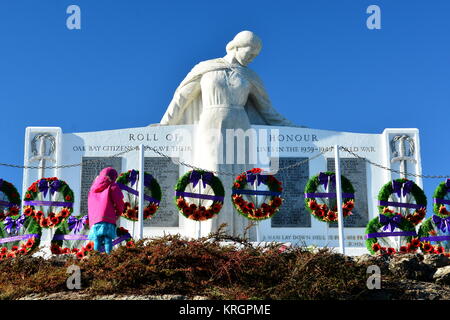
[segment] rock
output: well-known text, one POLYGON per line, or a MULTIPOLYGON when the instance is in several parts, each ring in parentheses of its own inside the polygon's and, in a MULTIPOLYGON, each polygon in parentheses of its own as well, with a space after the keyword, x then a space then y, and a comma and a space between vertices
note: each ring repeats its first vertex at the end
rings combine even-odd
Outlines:
POLYGON ((379 266, 382 273, 387 273, 389 270, 389 261, 387 257, 385 256, 377 255, 363 254, 365 255, 357 256, 353 257, 354 262, 359 265, 365 265, 369 266, 371 265, 375 265, 379 266))
POLYGON ((141 295, 137 294, 133 295, 120 294, 100 295, 89 295, 89 294, 77 291, 72 291, 68 292, 61 292, 49 294, 37 294, 35 293, 19 298, 19 300, 206 300, 209 298, 202 296, 195 296, 191 297, 180 295, 172 295, 168 294, 160 295, 141 295))
POLYGON ((411 280, 401 279, 395 282, 394 289, 395 293, 392 295, 391 299, 409 300, 446 300, 450 299, 450 291, 448 287, 447 287, 430 282, 426 282, 411 280))
POLYGON ((431 266, 435 268, 439 268, 444 267, 450 265, 450 260, 447 256, 439 254, 428 254, 424 256, 423 264, 424 263, 431 266))
POLYGON ((433 276, 434 281, 438 284, 443 284, 450 285, 450 266, 446 266, 444 267, 438 268, 434 275, 433 276))
POLYGON ((392 257, 389 264, 389 270, 395 275, 399 277, 413 280, 432 281, 434 272, 436 271, 436 268, 422 262, 421 256, 417 254, 400 254, 392 257))

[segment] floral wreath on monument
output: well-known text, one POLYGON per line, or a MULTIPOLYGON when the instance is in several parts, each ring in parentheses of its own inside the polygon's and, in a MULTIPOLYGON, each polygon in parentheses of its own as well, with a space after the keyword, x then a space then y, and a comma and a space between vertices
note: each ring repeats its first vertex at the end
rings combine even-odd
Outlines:
POLYGON ((203 170, 191 170, 180 177, 175 187, 175 194, 174 201, 180 213, 187 218, 196 221, 204 221, 215 217, 221 210, 223 205, 225 192, 223 185, 219 178, 211 172, 203 170), (209 186, 208 195, 200 192, 186 192, 186 188, 192 183, 192 189, 195 189, 197 185, 200 191, 202 186, 204 191, 209 186), (198 203, 189 203, 185 198, 198 199, 198 203), (200 204, 202 200, 211 201, 210 205, 206 206, 200 204))
POLYGON ((0 192, 3 192, 7 199, 0 200, 0 207, 4 207, 4 209, 0 211, 0 221, 3 221, 7 217, 13 217, 19 215, 21 202, 20 196, 15 186, 11 183, 5 180, 0 179, 0 192))
POLYGON ((264 174, 263 170, 259 168, 254 168, 242 173, 235 178, 232 190, 232 202, 237 211, 246 218, 252 220, 262 220, 272 218, 279 210, 283 202, 281 195, 283 189, 281 185, 283 184, 271 174, 264 174), (244 195, 255 196, 255 202, 245 200, 244 195), (256 203, 259 195, 265 196, 265 200, 259 205, 256 203), (268 190, 257 190, 257 187, 261 184, 268 188, 268 190), (253 186, 253 189, 248 189, 248 185, 253 186), (269 196, 269 202, 265 202, 269 196))
MULTIPOLYGON (((80 260, 94 250, 94 242, 89 240, 88 236, 89 228, 89 222, 86 214, 85 216, 79 218, 71 216, 67 222, 57 229, 51 243, 51 250, 52 254, 73 254, 80 260)), ((117 238, 113 240, 113 246, 117 245, 124 241, 127 241, 126 246, 129 247, 134 247, 134 242, 128 230, 122 227, 116 228, 117 238)), ((104 248, 101 248, 100 252, 104 252, 104 248)))
MULTIPOLYGON (((325 199, 336 198, 336 192, 328 192, 330 186, 336 186, 336 177, 334 172, 326 171, 328 172, 321 172, 317 175, 309 179, 305 187, 304 193, 306 209, 317 219, 324 222, 338 222, 337 204, 330 208, 330 200, 326 201, 325 199), (325 192, 317 192, 322 185, 325 192)), ((344 219, 345 218, 351 215, 354 208, 354 189, 350 181, 345 176, 341 175, 342 196, 343 200, 342 206, 344 219)))
POLYGON ((43 228, 57 228, 73 213, 74 194, 67 183, 55 177, 43 178, 38 180, 31 185, 26 192, 24 198, 24 215, 29 219, 33 219, 43 228), (50 196, 50 200, 45 200, 48 194, 50 196), (41 208, 44 210, 36 210, 36 206, 41 208), (45 210, 42 208, 48 208, 45 210))
POLYGON ((20 196, 16 188, 10 183, 4 180, 0 179, 0 191, 6 195, 8 201, 0 200, 0 205, 6 207, 7 209, 0 213, 0 220, 3 220, 3 228, 0 228, 0 233, 1 237, 0 242, 0 260, 7 258, 12 258, 21 255, 28 254, 39 245, 41 233, 41 229, 37 223, 33 221, 27 221, 25 215, 20 215, 20 196))
POLYGON ((421 247, 420 241, 417 237, 415 226, 421 222, 426 214, 427 199, 422 189, 412 181, 405 178, 400 178, 387 183, 381 188, 378 197, 378 202, 379 216, 370 220, 366 228, 366 247, 370 253, 392 254, 398 251, 403 253, 410 252, 414 252, 421 247), (392 246, 391 240, 395 240, 398 236, 396 245, 397 249, 392 246), (413 214, 409 210, 414 210, 413 214), (383 247, 382 243, 386 244, 383 247))
MULTIPOLYGON (((139 196, 139 192, 133 188, 134 185, 138 186, 137 182, 139 178, 139 171, 134 169, 120 174, 116 182, 118 184, 122 191, 126 192, 127 196, 130 201, 126 201, 125 204, 124 210, 121 216, 130 221, 138 221, 138 211, 139 209, 137 201, 137 197, 139 196)), ((159 183, 151 174, 144 172, 144 201, 148 202, 143 212, 144 220, 152 218, 158 210, 162 196, 162 192, 159 183)))
POLYGON ((450 206, 450 179, 447 180, 439 184, 435 190, 433 196, 433 207, 434 215, 426 220, 422 224, 419 229, 419 235, 421 243, 421 248, 423 253, 432 253, 449 255, 450 243, 450 213, 447 208, 450 206), (436 242, 436 245, 432 245, 431 242, 436 242))

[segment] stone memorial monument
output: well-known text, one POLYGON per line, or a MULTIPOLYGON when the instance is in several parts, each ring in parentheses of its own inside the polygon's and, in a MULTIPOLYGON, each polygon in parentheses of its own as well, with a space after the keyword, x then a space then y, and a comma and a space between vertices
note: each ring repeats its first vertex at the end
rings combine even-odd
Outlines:
MULTIPOLYGON (((226 132, 233 132, 232 140, 235 132, 248 132, 253 124, 259 124, 285 126, 294 126, 294 124, 275 111, 272 106, 262 82, 254 72, 246 66, 260 53, 262 46, 262 42, 252 31, 242 31, 236 35, 232 41, 227 44, 226 49, 227 53, 225 57, 201 62, 192 69, 176 90, 172 100, 160 123, 164 125, 179 125, 194 124, 198 126, 194 136, 194 165, 207 170, 232 173, 236 176, 242 172, 251 169, 255 163, 237 164, 238 155, 227 164, 222 160, 227 158, 228 145, 235 145, 226 132)), ((215 228, 222 223, 226 223, 229 227, 229 232, 236 236, 243 233, 248 221, 233 211, 231 201, 224 202, 223 212, 217 218, 205 223, 208 229, 215 228)), ((222 174, 221 179, 225 186, 231 186, 234 176, 222 174)), ((237 149, 237 153, 247 154, 251 152, 250 147, 237 149)))
MULTIPOLYGON (((59 127, 28 127, 26 131, 24 165, 31 166, 44 163, 54 166, 83 164, 45 170, 24 169, 23 190, 42 176, 57 176, 68 183, 75 193, 74 215, 86 215, 86 192, 92 180, 103 166, 112 166, 122 172, 138 168, 139 156, 135 148, 141 144, 153 148, 145 150, 145 170, 157 178, 163 193, 160 208, 153 219, 144 223, 144 237, 152 237, 174 232, 189 237, 197 237, 199 224, 179 214, 173 201, 175 184, 180 176, 195 166, 215 172, 221 180, 225 189, 224 207, 217 217, 201 223, 201 235, 206 235, 223 223, 228 224, 227 233, 241 235, 249 222, 235 211, 231 202, 231 190, 235 176, 256 166, 275 173, 284 186, 283 194, 284 202, 280 211, 273 218, 259 222, 257 226, 261 241, 278 241, 309 245, 338 247, 337 229, 311 217, 304 207, 304 188, 308 179, 322 171, 334 170, 333 145, 345 146, 360 158, 341 151, 341 169, 343 174, 350 179, 356 190, 356 205, 354 215, 345 219, 345 245, 349 254, 365 252, 364 231, 366 222, 377 215, 377 195, 380 187, 397 175, 367 163, 366 159, 392 169, 405 168, 411 173, 421 174, 419 135, 418 129, 386 129, 380 134, 369 134, 320 130, 298 126, 278 113, 273 107, 261 80, 247 65, 261 52, 262 42, 253 32, 244 31, 237 34, 226 46, 226 55, 222 58, 205 61, 195 65, 178 87, 160 122, 146 127, 79 133, 63 133, 59 127)), ((133 231, 133 223, 121 218, 120 225, 133 231)), ((256 240, 255 226, 250 233, 250 238, 256 240)), ((421 178, 414 178, 417 185, 422 186, 421 178)), ((312 106, 302 106, 308 111, 312 106)))

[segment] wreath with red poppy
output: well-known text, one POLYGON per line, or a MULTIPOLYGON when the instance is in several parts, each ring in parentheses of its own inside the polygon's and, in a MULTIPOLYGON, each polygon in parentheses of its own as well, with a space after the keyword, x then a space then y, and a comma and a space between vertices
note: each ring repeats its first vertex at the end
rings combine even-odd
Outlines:
POLYGON ((33 183, 27 190, 24 197, 24 215, 30 219, 34 219, 42 228, 56 228, 73 213, 74 194, 66 182, 54 177, 50 178, 42 178, 33 183), (45 200, 48 194, 52 200, 45 200), (36 210, 36 207, 42 208, 44 210, 36 210))
MULTIPOLYGON (((116 182, 118 184, 125 196, 125 206, 121 216, 130 221, 137 221, 139 208, 138 203, 138 192, 132 188, 134 185, 138 186, 139 171, 133 169, 120 174, 116 182)), ((157 180, 153 176, 146 172, 144 172, 144 200, 147 204, 145 207, 143 212, 144 220, 153 218, 159 208, 159 204, 162 198, 162 194, 160 186, 157 180)))
MULTIPOLYGON (((331 204, 331 199, 336 199, 336 192, 328 192, 329 186, 335 186, 335 173, 328 171, 326 172, 321 172, 308 180, 304 192, 306 209, 317 219, 324 222, 330 222, 334 223, 338 221, 337 204, 331 204), (319 192, 322 187, 324 192, 319 192)), ((350 181, 345 176, 341 175, 341 182, 343 203, 342 204, 344 218, 345 218, 351 215, 354 208, 354 189, 350 181)))
POLYGON ((434 203, 433 207, 434 215, 423 222, 419 229, 419 236, 422 243, 421 249, 423 253, 436 253, 440 254, 444 253, 448 255, 448 251, 450 250, 450 211, 447 209, 450 205, 450 200, 448 197, 450 194, 450 179, 447 180, 439 184, 435 190, 433 196, 434 203), (435 241, 436 245, 430 243, 435 241))
POLYGON ((89 226, 88 216, 86 215, 81 217, 71 216, 67 219, 56 229, 51 242, 51 252, 54 254, 72 254, 77 255, 80 251, 83 257, 89 252, 93 250, 93 242, 88 240, 89 226))
POLYGON ((42 233, 42 229, 36 221, 28 218, 24 215, 19 215, 14 216, 9 215, 4 219, 2 228, 0 228, 0 258, 13 257, 28 254, 40 245, 40 238, 42 233))
POLYGON ((215 217, 221 211, 223 204, 225 191, 222 183, 218 177, 211 172, 200 170, 191 170, 180 177, 175 187, 175 194, 174 201, 180 213, 186 218, 197 221, 204 221, 215 217), (199 199, 197 204, 187 201, 186 198, 193 199, 199 199), (187 192, 186 190, 188 186, 192 189, 191 192, 187 192), (197 185, 199 192, 195 191, 197 185), (203 205, 205 200, 207 205, 203 205))
POLYGON ((64 254, 72 254, 76 256, 77 258, 81 259, 94 249, 94 245, 93 241, 89 241, 86 245, 81 247, 82 248, 72 247, 74 248, 67 247, 63 247, 59 245, 56 243, 52 243, 50 248, 52 253, 57 255, 64 254))
MULTIPOLYGON (((12 245, 8 246, 0 246, 0 261, 9 258, 13 258, 29 254, 34 251, 34 249, 38 247, 39 244, 40 234, 28 234, 17 237, 23 238, 19 242, 15 241, 12 245)), ((4 240, 6 239, 1 239, 4 240)))
POLYGON ((282 183, 273 175, 265 173, 261 168, 254 168, 250 170, 242 173, 235 178, 231 196, 232 202, 238 213, 251 220, 264 220, 273 217, 279 210, 283 202, 281 197, 282 187, 282 183), (256 204, 258 196, 266 196, 260 205, 256 204), (269 190, 257 190, 257 187, 262 183, 269 190), (246 196, 252 196, 256 197, 253 201, 249 201, 244 198, 246 196))
MULTIPOLYGON (((75 255, 78 259, 82 259, 87 255, 94 250, 94 242, 89 240, 87 234, 79 234, 78 237, 75 235, 70 236, 65 239, 66 240, 86 241, 86 244, 80 247, 63 247, 63 241, 61 235, 67 236, 67 234, 58 233, 59 237, 58 238, 55 232, 55 237, 57 240, 52 241, 51 248, 51 252, 58 255, 63 254, 71 254, 75 255)), ((122 227, 116 229, 117 238, 113 240, 113 246, 121 243, 126 240, 126 247, 130 248, 135 246, 134 240, 132 239, 131 235, 128 230, 122 227)))
POLYGON ((426 215, 427 199, 422 189, 412 181, 404 178, 400 178, 387 183, 381 188, 378 197, 378 205, 379 213, 382 214, 389 213, 402 215, 405 219, 411 222, 414 226, 420 223, 426 215), (394 210, 389 208, 396 208, 394 210))
POLYGON ((400 178, 387 183, 381 188, 378 197, 379 216, 369 221, 366 230, 366 248, 373 254, 386 247, 379 244, 380 239, 389 243, 393 239, 398 239, 397 250, 391 246, 386 249, 393 253, 397 251, 402 252, 413 252, 422 247, 421 242, 417 235, 415 227, 425 217, 427 201, 423 190, 412 181, 404 178, 400 178), (394 208, 399 210, 389 209, 394 208))
POLYGON ((0 200, 0 221, 4 220, 7 216, 18 216, 20 211, 20 207, 21 201, 20 196, 15 186, 11 183, 5 180, 0 179, 0 192, 4 193, 7 199, 3 200, 0 200))
POLYGON ((386 254, 391 255, 397 252, 397 251, 407 253, 405 252, 414 253, 420 248, 420 242, 417 236, 414 225, 400 214, 396 214, 386 209, 379 217, 374 218, 368 222, 365 232, 366 234, 366 247, 371 254, 386 254), (398 237, 400 245, 395 247, 388 244, 390 244, 391 237, 398 237))

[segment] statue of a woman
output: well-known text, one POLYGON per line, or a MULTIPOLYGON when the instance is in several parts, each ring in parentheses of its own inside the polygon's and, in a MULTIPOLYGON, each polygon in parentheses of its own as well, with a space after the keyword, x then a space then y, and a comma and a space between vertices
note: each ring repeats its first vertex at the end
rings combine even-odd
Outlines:
MULTIPOLYGON (((226 46, 227 56, 202 62, 195 66, 178 87, 170 104, 160 123, 161 125, 198 124, 194 142, 194 162, 197 167, 213 171, 226 171, 238 174, 251 168, 251 164, 247 165, 223 165, 225 139, 227 129, 239 129, 248 130, 252 124, 265 125, 296 126, 274 110, 261 81, 247 66, 260 52, 262 45, 261 40, 251 31, 242 31, 226 46), (211 132, 220 132, 221 145, 211 132)), ((233 213, 231 202, 224 204, 223 210, 212 224, 227 223, 234 235, 241 234, 246 225, 245 218, 233 213)), ((232 176, 220 176, 227 191, 232 184, 232 176)), ((248 153, 248 150, 237 150, 237 152, 248 153)))
POLYGON ((203 118, 208 119, 213 118, 215 122, 210 125, 219 124, 234 119, 239 119, 239 122, 250 124, 290 126, 296 126, 274 110, 261 81, 257 75, 246 67, 259 53, 262 47, 261 40, 251 31, 241 31, 226 47, 227 54, 225 57, 201 62, 195 66, 178 87, 170 104, 160 123, 161 125, 194 124, 203 118))

